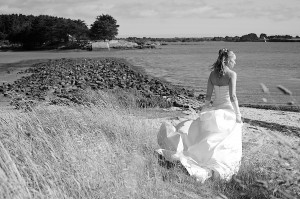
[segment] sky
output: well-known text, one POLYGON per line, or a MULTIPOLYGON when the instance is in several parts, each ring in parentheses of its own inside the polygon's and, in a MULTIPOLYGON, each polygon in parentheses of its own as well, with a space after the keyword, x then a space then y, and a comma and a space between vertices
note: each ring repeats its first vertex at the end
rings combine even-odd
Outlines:
POLYGON ((0 14, 4 14, 47 15, 68 18, 76 20, 78 19, 82 20, 89 26, 94 22, 97 16, 104 14, 108 14, 117 20, 117 24, 120 25, 118 37, 191 37, 240 36, 251 33, 255 33, 259 36, 262 32, 268 35, 285 35, 300 36, 300 0, 0 0, 0 14))

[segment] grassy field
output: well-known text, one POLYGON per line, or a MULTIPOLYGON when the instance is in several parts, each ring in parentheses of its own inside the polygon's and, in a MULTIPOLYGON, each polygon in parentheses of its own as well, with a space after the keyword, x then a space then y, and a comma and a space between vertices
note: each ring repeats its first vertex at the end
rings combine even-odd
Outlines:
POLYGON ((229 183, 214 178, 202 184, 187 175, 180 165, 169 168, 161 166, 154 151, 158 148, 156 137, 161 122, 179 114, 175 112, 164 112, 159 109, 145 109, 137 108, 134 103, 121 103, 115 95, 99 91, 87 94, 90 98, 94 98, 95 105, 89 107, 79 106, 57 106, 41 104, 35 107, 29 113, 21 110, 0 110, 0 117, 1 132, 0 137, 0 198, 298 198, 300 193, 299 189, 300 179, 299 137, 286 136, 278 132, 258 127, 254 127, 250 124, 245 124, 243 130, 243 156, 242 165, 238 174, 229 183))

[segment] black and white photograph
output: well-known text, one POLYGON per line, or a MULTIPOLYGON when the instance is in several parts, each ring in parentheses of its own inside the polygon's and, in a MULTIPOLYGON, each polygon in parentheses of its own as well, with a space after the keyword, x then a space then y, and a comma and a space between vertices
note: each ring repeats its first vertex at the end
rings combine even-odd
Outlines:
POLYGON ((143 0, 0 0, 0 199, 175 199, 300 199, 300 4, 299 0, 153 0, 149 1, 143 0))

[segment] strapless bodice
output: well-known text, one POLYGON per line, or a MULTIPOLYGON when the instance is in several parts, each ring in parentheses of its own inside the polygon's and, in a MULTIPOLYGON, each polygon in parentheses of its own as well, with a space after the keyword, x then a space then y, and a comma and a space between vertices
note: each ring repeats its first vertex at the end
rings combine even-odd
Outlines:
POLYGON ((214 86, 215 98, 213 102, 213 106, 216 107, 224 104, 228 104, 232 105, 231 104, 229 92, 229 86, 215 86, 217 85, 214 86))

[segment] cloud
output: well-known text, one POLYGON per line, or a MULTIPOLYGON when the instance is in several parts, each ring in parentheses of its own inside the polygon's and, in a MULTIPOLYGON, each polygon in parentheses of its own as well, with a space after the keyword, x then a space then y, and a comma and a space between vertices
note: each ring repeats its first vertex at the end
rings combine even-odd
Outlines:
POLYGON ((75 19, 79 19, 84 20, 89 26, 96 18, 96 17, 102 14, 107 14, 112 8, 113 10, 114 5, 108 1, 101 3, 97 0, 90 0, 87 2, 80 0, 8 0, 10 1, 4 0, 0 0, 0 13, 5 14, 11 14, 13 13, 22 14, 45 15, 49 15, 67 18, 75 19))
POLYGON ((300 18, 300 13, 298 10, 300 9, 300 5, 297 0, 289 0, 289 3, 286 3, 286 1, 278 0, 268 1, 250 0, 252 1, 247 0, 236 2, 232 1, 234 2, 222 8, 229 10, 230 10, 238 17, 252 19, 258 19, 262 18, 269 19, 277 21, 278 20, 289 20, 295 18, 300 18))
POLYGON ((9 5, 3 5, 1 6, 0 7, 0 12, 3 14, 8 14, 17 13, 21 13, 22 10, 20 8, 8 6, 9 5))
POLYGON ((218 18, 247 18, 251 19, 264 18, 275 20, 288 20, 292 18, 300 18, 299 5, 298 0, 289 0, 289 4, 281 0, 264 1, 258 0, 222 0, 161 0, 126 0, 128 1, 120 0, 90 0, 86 1, 78 0, 0 0, 0 13, 6 14, 17 13, 38 15, 43 14, 51 15, 76 19, 81 19, 91 23, 98 16, 102 14, 109 14, 116 18, 123 19, 152 18, 159 19, 163 19, 184 18, 182 19, 197 18, 205 19, 209 18, 213 19, 218 18))
POLYGON ((198 0, 187 0, 183 1, 175 0, 153 0, 144 2, 138 1, 131 1, 121 2, 117 4, 112 11, 113 13, 126 18, 134 18, 157 17, 168 18, 171 17, 185 17, 195 15, 201 15, 205 12, 209 11, 211 8, 204 3, 204 1, 198 0))
POLYGON ((211 17, 214 18, 233 18, 237 15, 234 13, 225 12, 221 13, 223 12, 219 12, 217 13, 211 17))

